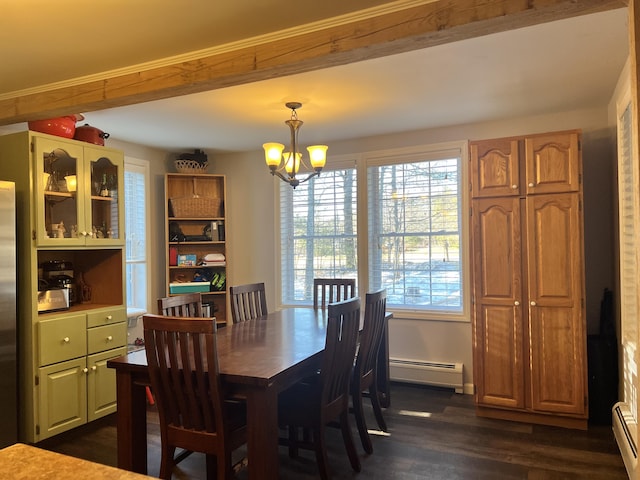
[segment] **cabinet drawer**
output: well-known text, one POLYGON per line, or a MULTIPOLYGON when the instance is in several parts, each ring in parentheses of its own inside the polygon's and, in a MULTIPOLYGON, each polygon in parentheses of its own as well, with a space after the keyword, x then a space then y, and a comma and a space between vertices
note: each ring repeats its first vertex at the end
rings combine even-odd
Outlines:
POLYGON ((39 356, 39 365, 43 366, 75 358, 86 355, 87 349, 86 322, 86 314, 77 314, 42 321, 38 322, 39 356))
POLYGON ((107 325, 100 327, 95 327, 87 330, 88 348, 88 353, 91 354, 126 345, 127 330, 126 323, 122 322, 120 323, 107 325))
POLYGON ((115 307, 113 308, 108 308, 92 311, 87 313, 87 328, 96 327, 115 323, 126 322, 126 307, 115 307))

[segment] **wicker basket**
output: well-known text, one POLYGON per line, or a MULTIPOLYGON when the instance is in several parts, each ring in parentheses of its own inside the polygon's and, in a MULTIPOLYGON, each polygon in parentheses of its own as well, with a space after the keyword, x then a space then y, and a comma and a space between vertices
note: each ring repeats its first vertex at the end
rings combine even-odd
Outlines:
POLYGON ((221 199, 212 197, 191 196, 189 197, 183 197, 171 198, 170 202, 174 217, 199 218, 219 217, 219 211, 221 204, 221 199))
POLYGON ((179 159, 174 161, 175 168, 178 173, 192 173, 190 174, 204 173, 208 166, 208 162, 200 163, 196 161, 192 160, 179 159))

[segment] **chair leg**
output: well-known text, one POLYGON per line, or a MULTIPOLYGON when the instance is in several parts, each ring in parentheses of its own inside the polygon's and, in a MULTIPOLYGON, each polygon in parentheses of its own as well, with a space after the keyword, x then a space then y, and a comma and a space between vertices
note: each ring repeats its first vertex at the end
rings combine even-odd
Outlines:
POLYGON ((387 426, 383 416, 379 397, 379 393, 376 386, 376 381, 375 379, 369 387, 369 393, 371 400, 375 417, 379 427, 382 431, 387 432, 387 426))
POLYGON ((161 445, 161 462, 160 467, 159 478, 166 480, 170 480, 172 475, 173 468, 175 466, 173 458, 175 453, 175 447, 171 446, 161 445))
POLYGON ((289 445, 288 446, 289 454, 290 458, 297 458, 299 454, 298 447, 298 431, 297 427, 293 426, 288 426, 288 437, 289 437, 288 441, 289 445))
POLYGON ((343 439, 345 444, 351 465, 354 471, 359 472, 361 471, 361 466, 360 462, 355 446, 351 432, 351 429, 349 423, 349 417, 348 410, 346 410, 340 414, 340 422, 343 439))
POLYGON ((331 477, 328 464, 327 450, 326 450, 324 426, 321 425, 313 430, 313 436, 316 456, 316 460, 318 465, 320 476, 322 480, 329 480, 331 477))
POLYGON ((366 453, 371 454, 373 451, 371 440, 368 434, 366 423, 363 410, 362 395, 359 382, 354 382, 358 385, 353 385, 351 394, 353 407, 353 412, 356 420, 356 424, 362 445, 366 453))

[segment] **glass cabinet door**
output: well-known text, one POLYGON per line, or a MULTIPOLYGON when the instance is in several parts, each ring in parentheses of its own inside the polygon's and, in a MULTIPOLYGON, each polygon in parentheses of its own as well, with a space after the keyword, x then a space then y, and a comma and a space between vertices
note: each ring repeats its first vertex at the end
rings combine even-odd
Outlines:
POLYGON ((81 191, 77 188, 83 184, 83 150, 82 146, 62 140, 54 140, 46 138, 34 137, 34 152, 35 158, 34 183, 36 195, 37 214, 34 237, 38 245, 76 245, 86 243, 79 233, 86 229, 84 222, 85 214, 81 191))
POLYGON ((87 236, 87 244, 124 244, 124 232, 123 228, 124 220, 123 209, 124 189, 124 161, 121 153, 104 149, 85 147, 85 173, 89 180, 85 184, 85 196, 89 200, 87 204, 87 226, 91 229, 91 234, 87 236))

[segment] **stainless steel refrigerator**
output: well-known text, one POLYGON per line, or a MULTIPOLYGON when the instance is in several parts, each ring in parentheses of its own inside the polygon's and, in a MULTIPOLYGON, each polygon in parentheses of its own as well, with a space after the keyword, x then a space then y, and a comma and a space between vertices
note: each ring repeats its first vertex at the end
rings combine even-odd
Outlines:
POLYGON ((16 286, 17 280, 16 257, 16 211, 15 186, 14 182, 0 181, 0 449, 17 442, 18 432, 18 416, 17 357, 16 286))

